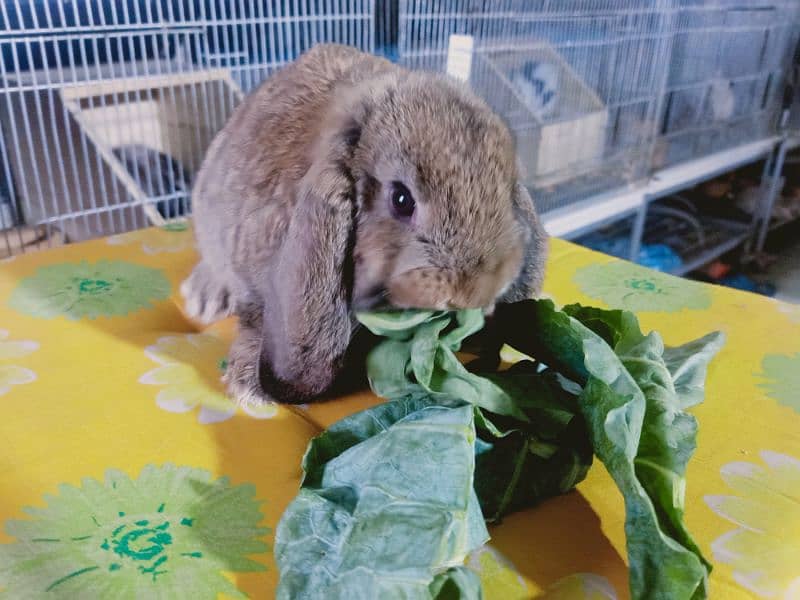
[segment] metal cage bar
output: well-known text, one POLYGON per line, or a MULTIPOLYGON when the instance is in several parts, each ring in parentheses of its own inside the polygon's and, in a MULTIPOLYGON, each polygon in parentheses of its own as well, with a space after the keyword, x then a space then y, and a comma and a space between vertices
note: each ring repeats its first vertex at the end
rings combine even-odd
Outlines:
POLYGON ((647 186, 652 174, 780 134, 781 103, 800 29, 800 2, 787 0, 540 0, 216 0, 0 0, 0 230, 0 255, 142 227, 190 214, 190 181, 210 140, 242 97, 265 78, 317 42, 339 42, 380 54, 408 67, 445 72, 451 34, 470 35, 474 42, 469 84, 506 120, 516 137, 524 178, 543 214, 561 214, 584 205, 587 198, 631 197, 631 190, 647 186))

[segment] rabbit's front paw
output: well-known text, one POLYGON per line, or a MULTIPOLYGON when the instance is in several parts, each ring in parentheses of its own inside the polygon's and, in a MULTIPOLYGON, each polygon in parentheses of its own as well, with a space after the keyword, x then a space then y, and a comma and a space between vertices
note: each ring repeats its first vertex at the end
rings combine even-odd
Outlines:
POLYGON ((259 380, 259 361, 261 342, 261 337, 258 330, 243 324, 243 320, 240 320, 240 331, 229 352, 228 362, 222 380, 225 384, 229 395, 238 405, 243 406, 257 407, 267 402, 274 401, 263 390, 259 380))
POLYGON ((209 267, 202 260, 195 268, 189 277, 181 284, 180 291, 184 299, 186 313, 192 318, 207 324, 230 315, 232 308, 232 300, 228 291, 225 287, 219 284, 213 276, 209 267))
POLYGON ((229 363, 228 370, 223 377, 223 381, 226 385, 227 393, 233 400, 239 406, 256 408, 273 400, 264 393, 258 381, 257 375, 251 374, 252 370, 249 365, 244 365, 241 362, 237 363, 229 363))

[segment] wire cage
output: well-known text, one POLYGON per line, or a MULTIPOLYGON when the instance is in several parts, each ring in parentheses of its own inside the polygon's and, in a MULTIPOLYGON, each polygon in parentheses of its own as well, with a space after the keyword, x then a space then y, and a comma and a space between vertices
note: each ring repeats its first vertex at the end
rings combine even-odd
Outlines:
POLYGON ((664 103, 657 146, 653 156, 653 167, 660 168, 764 137, 775 131, 782 107, 788 66, 797 45, 797 19, 799 4, 794 0, 749 0, 745 2, 729 0, 710 2, 699 0, 681 0, 673 13, 674 33, 671 37, 670 61, 663 99, 664 103))
POLYGON ((445 3, 422 0, 400 0, 399 7, 398 59, 409 67, 444 70, 450 34, 466 34, 475 37, 475 56, 470 82, 509 123, 517 138, 520 160, 541 212, 561 208, 585 197, 637 181, 647 173, 650 146, 657 128, 658 92, 668 60, 670 4, 651 0, 568 0, 545 2, 463 0, 445 3))
POLYGON ((507 122, 516 138, 521 169, 541 212, 566 209, 582 199, 637 185, 657 169, 776 133, 786 84, 798 40, 800 3, 795 0, 353 0, 43 0, 0 0, 0 205, 0 256, 40 246, 119 232, 184 217, 191 212, 190 184, 208 144, 243 96, 273 72, 319 41, 344 43, 385 56, 410 68, 446 72, 453 34, 471 36, 469 83, 507 122))
POLYGON ((190 214, 190 184, 209 143, 242 97, 269 74, 318 42, 333 41, 373 51, 375 0, 271 0, 254 2, 216 0, 45 0, 34 3, 0 0, 0 228, 6 231, 0 240, 0 256, 63 241, 75 241, 155 224, 190 214))

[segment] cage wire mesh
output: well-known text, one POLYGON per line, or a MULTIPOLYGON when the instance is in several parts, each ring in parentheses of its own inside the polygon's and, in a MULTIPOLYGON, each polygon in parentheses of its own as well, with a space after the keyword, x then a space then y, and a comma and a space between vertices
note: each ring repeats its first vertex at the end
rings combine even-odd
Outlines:
POLYGON ((374 2, 369 0, 306 0, 257 2, 210 0, 46 0, 36 3, 0 0, 0 161, 3 198, 1 217, 6 232, 0 252, 12 253, 32 245, 82 239, 163 222, 190 213, 190 183, 214 134, 221 128, 240 98, 270 73, 319 41, 331 41, 373 50, 374 2))
POLYGON ((674 164, 767 136, 775 131, 782 106, 786 79, 797 44, 797 16, 799 3, 795 0, 749 0, 745 2, 703 2, 699 0, 681 0, 674 16, 675 23, 659 138, 653 160, 656 167, 674 164))
POLYGON ((575 201, 641 179, 648 169, 648 148, 655 132, 658 93, 668 60, 671 7, 665 3, 646 0, 527 2, 516 0, 493 2, 470 0, 446 3, 412 0, 400 2, 399 61, 413 68, 443 69, 450 33, 474 35, 476 47, 470 82, 507 121, 515 135, 526 184, 534 188, 534 196, 541 212, 563 207, 575 201))
POLYGON ((506 120, 516 137, 522 171, 542 212, 643 180, 652 170, 775 133, 786 77, 797 42, 799 4, 796 0, 465 0, 143 0, 0 0, 0 226, 4 231, 0 255, 167 222, 191 213, 190 185, 208 144, 243 96, 275 70, 318 42, 339 42, 380 54, 410 68, 445 71, 451 34, 469 34, 475 41, 468 83, 506 120))

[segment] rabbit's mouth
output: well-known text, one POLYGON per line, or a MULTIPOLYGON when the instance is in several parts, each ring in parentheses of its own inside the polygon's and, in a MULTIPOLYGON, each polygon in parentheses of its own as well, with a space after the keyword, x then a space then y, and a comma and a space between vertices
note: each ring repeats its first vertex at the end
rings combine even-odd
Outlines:
POLYGON ((391 303, 388 294, 388 290, 383 286, 375 286, 365 294, 353 299, 353 308, 357 311, 371 311, 391 308, 391 303))

